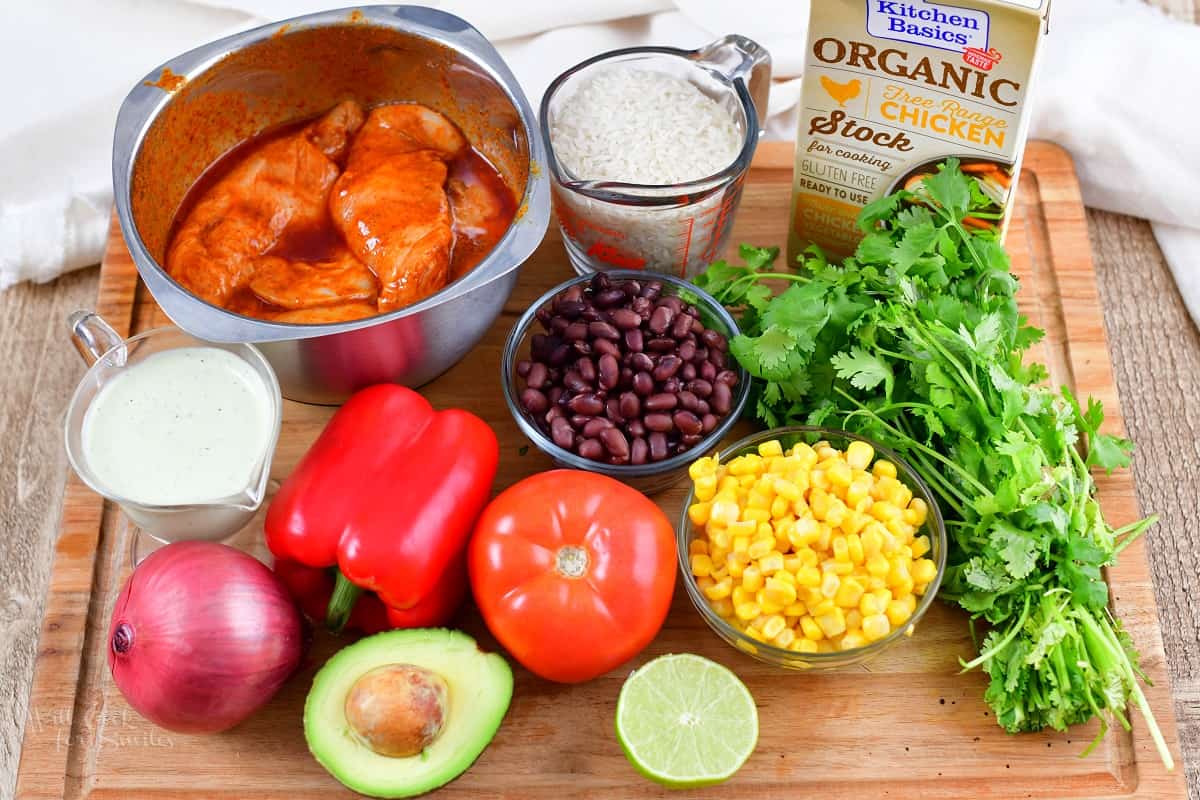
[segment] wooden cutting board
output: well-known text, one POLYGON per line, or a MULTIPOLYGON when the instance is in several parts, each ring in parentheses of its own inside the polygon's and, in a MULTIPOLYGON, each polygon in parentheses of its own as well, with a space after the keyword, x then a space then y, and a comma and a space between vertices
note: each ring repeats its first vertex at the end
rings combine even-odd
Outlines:
MULTIPOLYGON (((963 613, 936 603, 913 637, 865 667, 836 674, 784 674, 741 655, 712 635, 678 587, 671 615, 656 641, 632 663, 587 684, 569 687, 546 683, 517 668, 513 704, 496 739, 467 774, 438 792, 437 797, 575 798, 664 797, 669 793, 637 776, 622 755, 613 733, 614 702, 628 669, 665 652, 693 651, 727 664, 745 680, 760 706, 761 736, 755 755, 729 784, 697 795, 760 800, 809 796, 828 798, 1183 797, 1184 785, 1158 617, 1141 541, 1109 572, 1113 601, 1155 684, 1147 693, 1178 766, 1173 774, 1164 771, 1141 718, 1134 715, 1132 732, 1113 730, 1089 758, 1077 757, 1096 732, 1095 724, 1067 732, 1008 736, 995 723, 983 701, 984 675, 959 673, 958 658, 974 654, 963 613)), ((105 647, 110 608, 128 571, 133 527, 72 475, 68 482, 19 773, 16 797, 168 800, 351 797, 308 755, 300 715, 313 674, 340 643, 319 637, 302 668, 263 711, 228 733, 206 737, 172 734, 143 720, 127 706, 109 676, 105 647)), ((1053 145, 1032 142, 1027 152, 1016 211, 1008 239, 1024 311, 1048 333, 1035 356, 1047 362, 1054 380, 1105 402, 1110 432, 1123 431, 1077 182, 1068 154, 1053 145)), ((556 229, 527 264, 503 314, 483 342, 450 372, 423 390, 435 405, 467 407, 493 425, 502 445, 497 491, 551 464, 524 440, 502 403, 497 376, 503 339, 516 318, 538 295, 571 274, 556 229)), ((749 176, 732 241, 767 245, 785 243, 793 158, 790 144, 763 144, 749 176)), ((138 278, 115 224, 103 264, 97 308, 119 331, 134 333, 168 322, 138 278)), ((272 475, 278 486, 321 430, 332 410, 288 402, 272 475)), ((1098 478, 1105 514, 1118 527, 1138 517, 1132 476, 1122 471, 1098 478)), ((261 515, 234 543, 261 556, 261 515)), ((685 492, 680 486, 655 498, 672 519, 677 519, 685 492)), ((460 616, 461 626, 492 645, 475 611, 468 608, 460 616)))

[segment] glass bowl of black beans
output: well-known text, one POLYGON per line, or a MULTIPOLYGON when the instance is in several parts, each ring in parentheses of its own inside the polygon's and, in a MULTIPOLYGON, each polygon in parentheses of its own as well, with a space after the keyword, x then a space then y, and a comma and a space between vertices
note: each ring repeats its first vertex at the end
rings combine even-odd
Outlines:
POLYGON ((561 467, 588 470, 616 478, 645 493, 655 493, 680 481, 692 461, 713 451, 741 415, 749 394, 750 378, 728 353, 728 341, 739 333, 734 319, 717 301, 688 282, 670 276, 634 271, 607 271, 573 278, 548 291, 525 312, 508 336, 502 360, 502 381, 509 410, 526 436, 561 467))

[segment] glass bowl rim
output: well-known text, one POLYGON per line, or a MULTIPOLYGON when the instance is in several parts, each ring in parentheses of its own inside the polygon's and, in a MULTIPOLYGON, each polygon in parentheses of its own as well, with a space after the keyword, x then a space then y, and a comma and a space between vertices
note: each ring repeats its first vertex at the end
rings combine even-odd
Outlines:
MULTIPOLYGON (((616 465, 584 458, 557 445, 536 426, 520 406, 515 387, 515 370, 518 346, 535 321, 537 312, 568 288, 591 281, 597 272, 571 277, 546 291, 531 304, 512 327, 505 341, 501 362, 502 386, 506 403, 519 428, 537 447, 557 461, 576 469, 598 472, 620 478, 634 478, 661 475, 686 466, 700 454, 711 451, 739 420, 749 397, 751 379, 746 370, 730 355, 727 368, 736 371, 739 377, 730 411, 707 436, 687 450, 662 461, 636 465, 616 465)), ((736 320, 715 298, 690 282, 672 275, 634 270, 609 270, 604 273, 616 280, 658 281, 693 294, 700 302, 696 304, 718 319, 727 329, 727 341, 741 334, 736 320)))
POLYGON ((948 544, 945 522, 937 499, 925 481, 908 462, 891 449, 868 437, 845 430, 820 426, 792 425, 758 431, 739 440, 721 451, 717 457, 723 463, 750 447, 792 434, 816 434, 865 442, 873 447, 876 458, 883 457, 895 464, 912 478, 910 489, 918 490, 929 509, 927 520, 939 545, 937 549, 936 573, 908 620, 883 638, 860 647, 826 653, 801 653, 752 638, 733 626, 713 611, 691 572, 689 542, 692 525, 688 510, 695 501, 694 483, 689 488, 680 513, 680 521, 676 532, 677 560, 688 596, 706 622, 718 635, 744 654, 768 662, 791 661, 805 661, 817 666, 824 664, 848 666, 866 656, 880 653, 905 636, 905 632, 917 624, 934 601, 945 574, 948 544))

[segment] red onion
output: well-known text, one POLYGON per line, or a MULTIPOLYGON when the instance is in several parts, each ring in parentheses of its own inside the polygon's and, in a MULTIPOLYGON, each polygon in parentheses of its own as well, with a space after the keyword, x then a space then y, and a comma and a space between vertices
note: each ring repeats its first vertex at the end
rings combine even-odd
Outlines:
POLYGON ((214 542, 189 541, 170 544, 149 555, 130 576, 116 602, 109 634, 109 663, 116 684, 130 705, 147 719, 167 729, 182 733, 213 733, 235 726, 266 703, 296 668, 302 655, 303 637, 302 620, 283 584, 265 565, 237 549, 214 542))

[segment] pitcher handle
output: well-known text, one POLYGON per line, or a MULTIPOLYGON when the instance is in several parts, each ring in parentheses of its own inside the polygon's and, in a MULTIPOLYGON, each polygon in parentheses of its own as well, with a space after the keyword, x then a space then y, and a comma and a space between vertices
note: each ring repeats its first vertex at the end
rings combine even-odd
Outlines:
POLYGON ((752 101, 757 118, 760 137, 765 129, 768 101, 771 79, 771 58, 767 49, 743 35, 731 34, 715 41, 698 50, 692 51, 692 58, 699 64, 710 67, 724 75, 731 81, 741 79, 745 84, 752 101))
POLYGON ((69 315, 68 322, 72 343, 86 364, 90 366, 96 362, 106 353, 117 348, 121 349, 114 354, 114 366, 123 366, 127 357, 123 338, 97 313, 85 310, 78 310, 69 315))

